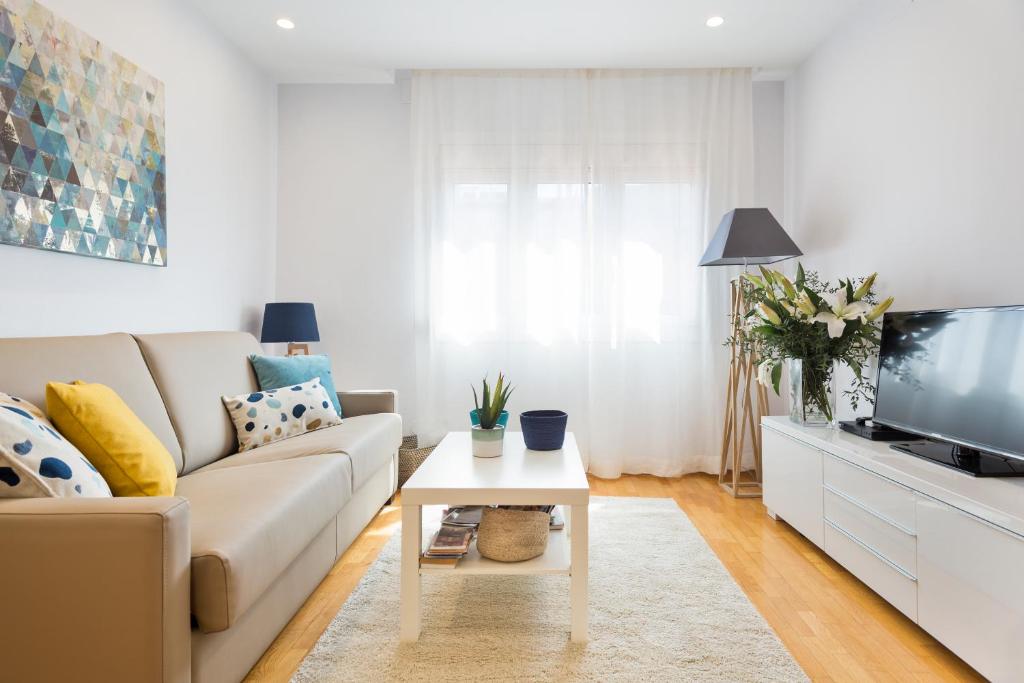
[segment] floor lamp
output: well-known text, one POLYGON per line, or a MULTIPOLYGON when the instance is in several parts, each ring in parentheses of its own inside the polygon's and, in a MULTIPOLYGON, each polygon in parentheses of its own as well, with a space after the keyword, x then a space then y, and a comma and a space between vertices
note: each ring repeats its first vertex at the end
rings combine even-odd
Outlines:
MULTIPOLYGON (((735 497, 760 497, 762 481, 760 419, 768 411, 767 389, 756 381, 757 356, 743 341, 746 331, 744 325, 745 318, 750 309, 748 303, 749 284, 738 277, 731 281, 730 313, 731 331, 729 344, 730 362, 723 429, 719 478, 719 485, 735 497), (743 452, 748 438, 754 454, 754 480, 741 481, 743 452)), ((699 266, 743 266, 768 264, 803 254, 767 208, 737 208, 725 214, 700 261, 699 266)))

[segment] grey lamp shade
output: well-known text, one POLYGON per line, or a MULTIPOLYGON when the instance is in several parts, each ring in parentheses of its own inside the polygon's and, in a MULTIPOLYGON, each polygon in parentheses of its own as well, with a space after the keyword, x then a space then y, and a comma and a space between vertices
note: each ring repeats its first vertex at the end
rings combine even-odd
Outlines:
POLYGON ((285 303, 266 303, 265 308, 260 341, 264 343, 319 342, 319 335, 313 303, 283 302, 285 303))
POLYGON ((767 208, 737 208, 725 214, 705 252, 699 264, 701 266, 717 266, 759 264, 771 263, 802 255, 800 250, 767 208))

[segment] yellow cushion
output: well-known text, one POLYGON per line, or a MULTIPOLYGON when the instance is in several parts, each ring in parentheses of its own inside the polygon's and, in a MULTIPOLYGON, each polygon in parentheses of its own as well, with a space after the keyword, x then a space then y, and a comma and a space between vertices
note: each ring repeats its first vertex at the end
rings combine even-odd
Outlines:
POLYGON ((172 496, 175 490, 177 475, 172 456, 158 439, 112 389, 104 385, 76 381, 71 384, 52 382, 47 384, 46 393, 47 411, 51 420, 66 439, 79 449, 104 477, 115 496, 172 496))

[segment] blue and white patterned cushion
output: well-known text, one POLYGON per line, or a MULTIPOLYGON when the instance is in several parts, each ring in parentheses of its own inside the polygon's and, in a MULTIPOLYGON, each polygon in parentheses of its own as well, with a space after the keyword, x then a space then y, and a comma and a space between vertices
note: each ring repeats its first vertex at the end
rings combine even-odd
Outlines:
POLYGON ((222 399, 236 428, 240 453, 272 442, 318 429, 340 424, 341 420, 318 376, 317 377, 307 382, 277 389, 233 396, 223 396, 222 399))
POLYGON ((0 392, 0 498, 67 497, 111 497, 111 492, 106 482, 89 461, 69 442, 58 433, 40 409, 25 400, 0 392))

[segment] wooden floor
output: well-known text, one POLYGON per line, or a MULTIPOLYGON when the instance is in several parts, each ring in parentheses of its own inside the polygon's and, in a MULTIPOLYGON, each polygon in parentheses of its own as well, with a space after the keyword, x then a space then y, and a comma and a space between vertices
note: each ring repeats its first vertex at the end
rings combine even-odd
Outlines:
MULTIPOLYGON (((977 673, 784 523, 769 520, 759 499, 733 499, 719 488, 715 479, 707 475, 691 475, 673 480, 646 476, 624 476, 615 480, 590 479, 592 496, 672 497, 687 514, 729 571, 813 681, 983 681, 977 673)), ((287 681, 340 608, 389 537, 400 527, 400 511, 395 505, 384 508, 340 560, 248 676, 247 681, 287 681)))

